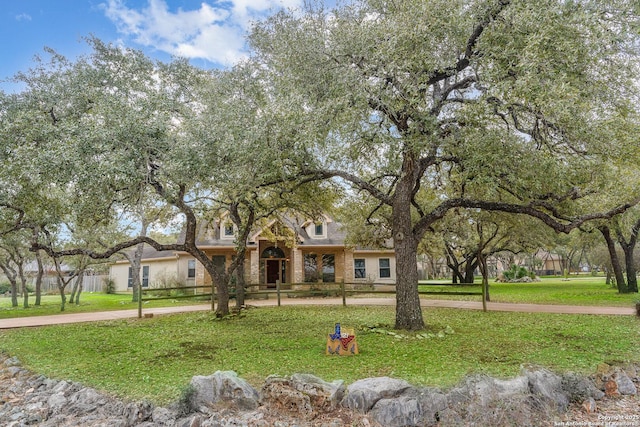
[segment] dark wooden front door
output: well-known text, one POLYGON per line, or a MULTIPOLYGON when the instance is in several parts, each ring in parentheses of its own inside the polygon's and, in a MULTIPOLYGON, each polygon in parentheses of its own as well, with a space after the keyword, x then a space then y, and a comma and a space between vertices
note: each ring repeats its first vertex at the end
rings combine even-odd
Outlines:
POLYGON ((266 270, 267 284, 276 284, 277 281, 280 280, 280 266, 281 260, 266 260, 266 270))

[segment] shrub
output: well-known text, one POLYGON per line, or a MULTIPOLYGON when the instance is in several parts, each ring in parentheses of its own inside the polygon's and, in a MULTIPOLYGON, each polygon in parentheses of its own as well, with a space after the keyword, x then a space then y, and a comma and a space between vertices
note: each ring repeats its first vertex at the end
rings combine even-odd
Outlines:
POLYGON ((107 294, 115 294, 116 289, 116 285, 114 280, 110 278, 104 278, 103 281, 103 292, 107 294))
POLYGON ((197 391, 195 387, 191 383, 184 388, 182 390, 178 399, 172 406, 180 416, 185 416, 189 414, 195 410, 193 400, 197 391))
POLYGON ((177 278, 175 273, 160 272, 156 277, 154 282, 150 284, 148 292, 150 295, 159 296, 178 296, 186 294, 186 286, 186 282, 177 278), (179 289, 166 289, 168 288, 181 288, 179 289))
POLYGON ((517 281, 526 277, 530 277, 531 279, 535 279, 535 274, 533 271, 529 272, 525 267, 520 267, 514 264, 513 264, 509 270, 505 270, 503 273, 504 278, 508 281, 517 281))
POLYGON ((2 282, 1 284, 0 282, 0 294, 3 294, 10 291, 11 290, 11 286, 10 283, 6 282, 2 282))

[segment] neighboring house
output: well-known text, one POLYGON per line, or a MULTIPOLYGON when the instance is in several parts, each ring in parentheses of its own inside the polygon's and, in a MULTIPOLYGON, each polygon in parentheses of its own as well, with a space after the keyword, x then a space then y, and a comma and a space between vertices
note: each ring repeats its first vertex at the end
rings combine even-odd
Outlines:
MULTIPOLYGON (((307 221, 292 220, 284 222, 273 220, 249 236, 247 244, 245 267, 246 283, 267 289, 276 287, 276 283, 306 283, 329 282, 394 284, 396 280, 395 254, 393 249, 379 250, 348 247, 345 243, 345 234, 338 223, 326 216, 320 221, 307 221)), ((173 279, 188 285, 205 286, 211 284, 211 279, 200 264, 189 253, 171 251, 159 252, 147 247, 143 255, 141 276, 143 287, 156 287, 173 279)), ((218 266, 228 266, 235 255, 235 243, 236 229, 230 220, 223 216, 220 220, 202 227, 198 237, 198 246, 210 256, 218 266)), ((123 260, 112 263, 110 275, 115 282, 117 291, 121 292, 131 288, 131 273, 129 261, 123 260)))

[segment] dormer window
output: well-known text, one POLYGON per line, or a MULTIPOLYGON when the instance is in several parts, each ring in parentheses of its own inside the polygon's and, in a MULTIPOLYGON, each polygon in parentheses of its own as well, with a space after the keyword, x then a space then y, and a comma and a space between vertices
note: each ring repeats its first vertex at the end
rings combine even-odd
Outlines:
POLYGON ((327 221, 323 219, 316 220, 310 220, 305 223, 305 228, 306 232, 311 239, 326 239, 328 232, 327 225, 327 221))
POLYGON ((221 230, 222 238, 225 239, 233 238, 235 233, 234 224, 230 222, 226 222, 222 224, 221 230))

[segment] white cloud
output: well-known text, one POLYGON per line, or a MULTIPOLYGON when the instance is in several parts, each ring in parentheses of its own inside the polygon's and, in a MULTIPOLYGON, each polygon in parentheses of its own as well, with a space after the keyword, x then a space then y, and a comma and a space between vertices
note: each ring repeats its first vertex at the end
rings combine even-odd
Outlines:
POLYGON ((193 59, 204 59, 220 65, 231 65, 247 55, 244 37, 252 21, 265 17, 272 10, 284 7, 294 8, 301 5, 302 0, 232 0, 212 5, 203 1, 198 10, 184 10, 180 8, 175 11, 169 10, 166 0, 148 0, 146 7, 138 10, 127 7, 124 0, 108 0, 102 6, 107 17, 114 22, 119 32, 127 37, 131 37, 136 43, 175 55, 193 59))
POLYGON ((29 14, 25 13, 20 13, 22 14, 16 15, 15 19, 18 21, 31 21, 32 19, 32 18, 29 14))

